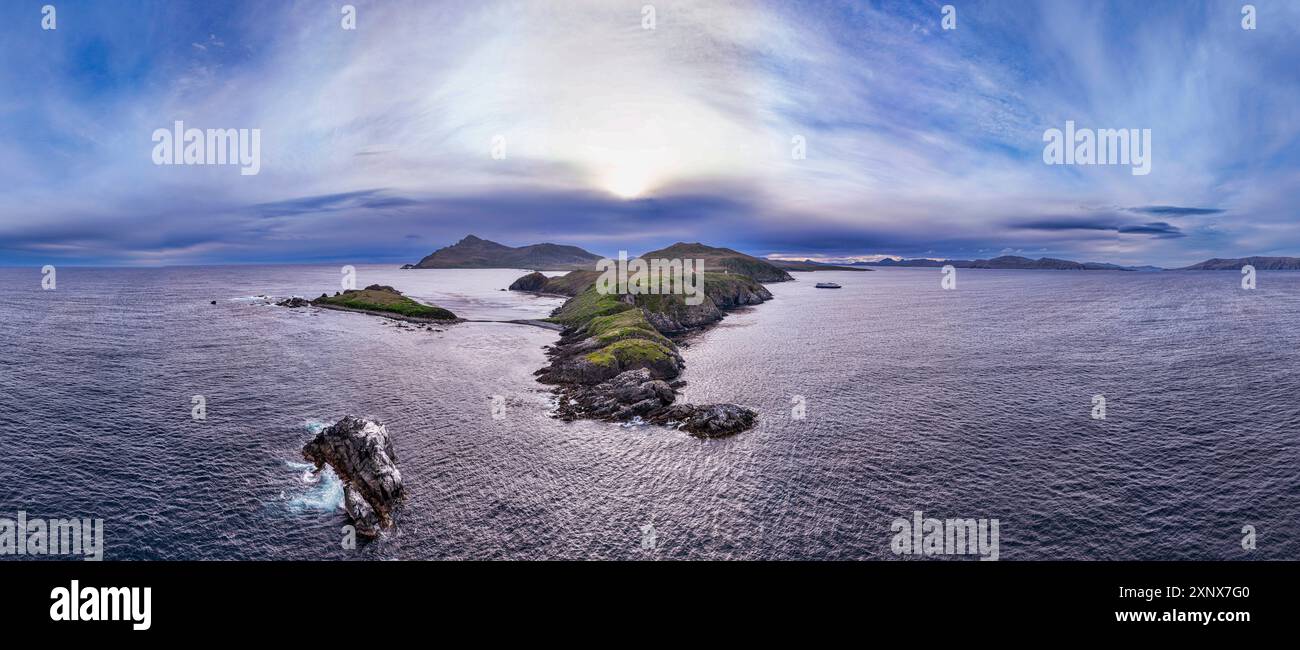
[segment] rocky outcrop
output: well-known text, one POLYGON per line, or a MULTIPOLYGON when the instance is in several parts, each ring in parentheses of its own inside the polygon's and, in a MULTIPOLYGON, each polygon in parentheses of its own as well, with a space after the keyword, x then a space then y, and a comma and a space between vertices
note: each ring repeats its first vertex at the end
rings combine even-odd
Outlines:
POLYGON ((543 273, 535 271, 518 279, 509 286, 509 290, 514 291, 537 292, 542 292, 547 285, 548 279, 543 273))
POLYGON ((295 296, 275 303, 277 306, 293 308, 307 307, 312 305, 311 301, 297 296, 295 296))
POLYGON ((380 422, 345 416, 335 424, 323 430, 302 448, 304 458, 315 465, 317 472, 327 465, 334 470, 344 487, 344 506, 359 535, 374 537, 392 525, 394 511, 404 496, 401 474, 397 466, 397 455, 386 429, 380 422))
POLYGON ((666 382, 657 378, 647 369, 637 369, 624 372, 607 381, 591 386, 571 386, 560 390, 561 397, 556 413, 563 419, 591 418, 624 421, 637 417, 648 417, 675 402, 675 390, 666 382))
POLYGON ((560 389, 556 414, 563 419, 591 418, 612 421, 634 421, 638 418, 645 422, 678 428, 700 437, 716 438, 734 434, 752 427, 758 415, 753 410, 730 403, 705 405, 675 404, 676 392, 668 382, 657 378, 648 369, 636 369, 623 372, 609 380, 592 386, 570 385, 560 389))
POLYGON ((723 319, 726 310, 760 304, 773 298, 771 293, 759 283, 746 277, 736 275, 728 276, 710 274, 706 276, 705 287, 706 299, 697 305, 691 305, 677 296, 672 296, 656 301, 655 309, 646 309, 646 318, 659 332, 675 334, 708 326, 723 319))
POLYGON ((678 404, 654 413, 648 420, 653 423, 673 426, 700 437, 715 438, 728 436, 752 428, 758 414, 752 410, 735 404, 723 403, 724 404, 702 405, 678 404))
POLYGON ((736 404, 688 405, 676 403, 676 388, 685 363, 676 344, 669 336, 704 327, 724 318, 724 309, 757 304, 773 298, 768 290, 752 278, 737 273, 704 273, 701 300, 688 300, 684 294, 614 294, 598 290, 595 276, 579 271, 561 278, 549 278, 548 286, 561 281, 575 292, 569 300, 552 314, 550 321, 566 326, 557 345, 549 347, 550 365, 535 372, 541 382, 554 385, 558 400, 556 414, 563 419, 591 418, 613 421, 640 421, 676 427, 698 436, 717 437, 733 434, 752 427, 758 414, 736 404))
POLYGON ((652 329, 642 318, 642 314, 630 310, 621 314, 596 319, 584 326, 563 330, 560 341, 550 349, 551 364, 535 373, 542 383, 592 385, 602 383, 630 370, 645 370, 652 379, 671 380, 680 375, 684 362, 677 347, 668 339, 652 329))

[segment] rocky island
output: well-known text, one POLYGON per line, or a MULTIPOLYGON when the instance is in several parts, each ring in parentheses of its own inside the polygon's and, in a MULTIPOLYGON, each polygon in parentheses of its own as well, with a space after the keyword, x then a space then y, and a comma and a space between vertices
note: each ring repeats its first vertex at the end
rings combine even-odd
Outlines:
POLYGON ((323 430, 304 446, 302 452, 305 459, 313 464, 317 472, 329 465, 343 484, 345 510, 352 521, 358 534, 372 539, 392 525, 394 511, 404 496, 402 477, 397 465, 397 454, 385 426, 380 422, 345 416, 335 424, 323 430))
POLYGON ((671 258, 705 259, 703 283, 704 299, 697 305, 689 305, 682 294, 614 294, 597 291, 597 271, 575 271, 551 279, 538 272, 521 277, 510 289, 569 296, 548 320, 563 326, 560 341, 548 350, 551 364, 535 373, 541 382, 553 385, 558 398, 557 414, 564 419, 590 418, 614 421, 640 421, 677 427, 700 437, 722 437, 752 428, 758 414, 736 404, 694 405, 675 403, 684 362, 676 343, 670 338, 721 321, 725 310, 765 302, 773 297, 757 278, 770 282, 792 280, 786 272, 762 260, 727 249, 712 248, 699 244, 676 244, 668 248, 641 256, 646 259, 671 258))
POLYGON ((279 306, 295 308, 299 307, 314 306, 323 308, 366 313, 401 320, 423 323, 430 322, 444 324, 461 321, 454 313, 441 307, 420 303, 406 296, 391 286, 375 284, 360 290, 351 289, 330 296, 323 293, 320 297, 310 301, 299 297, 291 298, 275 303, 279 306))

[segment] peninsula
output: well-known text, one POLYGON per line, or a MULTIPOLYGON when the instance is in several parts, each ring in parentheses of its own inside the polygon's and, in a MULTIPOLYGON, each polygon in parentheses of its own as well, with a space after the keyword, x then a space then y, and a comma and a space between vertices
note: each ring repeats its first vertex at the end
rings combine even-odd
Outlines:
POLYGON ((549 348, 550 364, 536 373, 542 383, 554 385, 558 398, 557 414, 564 419, 591 418, 612 421, 639 421, 674 426, 700 437, 722 437, 752 428, 758 413, 737 404, 692 405, 676 403, 676 389, 684 385, 679 378, 686 364, 672 337, 702 328, 724 318, 724 311, 771 300, 772 294, 760 283, 792 280, 788 273, 765 261, 729 249, 680 243, 642 255, 642 259, 687 258, 705 260, 703 302, 689 306, 680 294, 610 294, 597 291, 597 271, 576 271, 551 279, 540 273, 525 275, 510 286, 514 290, 570 296, 547 320, 564 326, 559 343, 549 348))

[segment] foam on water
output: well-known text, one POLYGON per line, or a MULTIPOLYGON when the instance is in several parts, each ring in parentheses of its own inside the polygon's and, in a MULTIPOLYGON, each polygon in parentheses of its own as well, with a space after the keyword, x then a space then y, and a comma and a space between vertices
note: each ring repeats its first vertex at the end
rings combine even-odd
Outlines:
POLYGON ((286 461, 285 465, 294 471, 300 473, 300 485, 296 494, 291 491, 284 493, 289 511, 295 513, 312 511, 323 512, 330 512, 341 510, 344 502, 343 485, 333 469, 327 466, 318 473, 314 472, 314 466, 308 463, 286 461))

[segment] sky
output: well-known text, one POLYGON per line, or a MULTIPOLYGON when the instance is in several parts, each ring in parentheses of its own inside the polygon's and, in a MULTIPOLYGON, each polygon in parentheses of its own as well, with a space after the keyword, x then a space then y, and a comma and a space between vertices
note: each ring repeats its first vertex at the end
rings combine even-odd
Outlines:
POLYGON ((345 29, 343 1, 272 2, 4 0, 0 13, 0 265, 160 265, 244 263, 411 262, 470 233, 510 245, 550 242, 579 245, 602 255, 643 252, 677 241, 699 241, 765 256, 843 260, 887 256, 974 259, 1006 254, 1177 267, 1212 257, 1300 254, 1300 1, 1255 0, 1255 30, 1242 29, 1242 2, 1049 0, 833 2, 691 0, 353 1, 356 29, 345 29), (1150 129, 1150 173, 1141 176, 1125 165, 1048 165, 1043 134, 1068 122, 1087 129, 1150 129), (155 130, 185 128, 260 130, 258 174, 244 175, 236 165, 155 164, 155 130), (41 29, 45 4, 54 5, 55 29, 41 29), (945 3, 954 8, 955 29, 943 29, 945 3))

